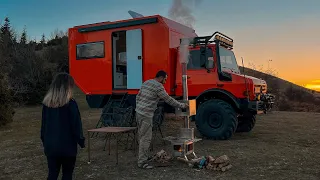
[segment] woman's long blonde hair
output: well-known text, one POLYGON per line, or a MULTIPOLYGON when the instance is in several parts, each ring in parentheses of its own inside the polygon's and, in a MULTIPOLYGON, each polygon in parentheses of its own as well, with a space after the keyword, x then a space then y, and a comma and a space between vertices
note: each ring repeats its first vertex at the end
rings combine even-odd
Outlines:
POLYGON ((61 107, 68 103, 72 97, 72 91, 74 84, 74 79, 69 74, 65 73, 60 73, 56 75, 53 80, 48 91, 43 100, 43 104, 48 107, 54 108, 61 107))

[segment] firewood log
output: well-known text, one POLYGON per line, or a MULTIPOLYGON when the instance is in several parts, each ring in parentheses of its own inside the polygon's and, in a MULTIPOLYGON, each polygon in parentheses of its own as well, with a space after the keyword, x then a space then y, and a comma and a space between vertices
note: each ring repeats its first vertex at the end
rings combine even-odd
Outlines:
POLYGON ((192 163, 186 159, 181 157, 177 157, 177 160, 187 163, 192 163))
POLYGON ((222 163, 218 165, 220 168, 224 167, 229 165, 229 162, 224 162, 226 163, 222 163))
POLYGON ((222 156, 221 156, 215 159, 214 163, 217 164, 226 163, 224 162, 229 162, 229 160, 228 156, 224 155, 222 156))
POLYGON ((221 168, 221 171, 224 172, 227 170, 231 169, 232 167, 232 165, 230 164, 226 166, 221 168))
POLYGON ((212 164, 208 163, 210 164, 207 164, 206 169, 209 169, 210 170, 214 168, 212 164))
POLYGON ((215 159, 211 156, 207 156, 207 159, 209 163, 211 163, 215 161, 215 159))

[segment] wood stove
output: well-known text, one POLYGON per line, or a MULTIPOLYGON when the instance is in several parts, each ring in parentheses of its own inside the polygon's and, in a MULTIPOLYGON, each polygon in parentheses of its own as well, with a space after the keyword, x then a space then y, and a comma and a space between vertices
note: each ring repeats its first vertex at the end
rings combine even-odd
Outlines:
POLYGON ((188 155, 192 154, 196 159, 197 157, 194 151, 194 143, 199 141, 202 139, 196 138, 195 139, 194 133, 194 129, 190 127, 190 121, 189 117, 195 115, 196 113, 196 101, 195 99, 191 100, 188 99, 188 95, 187 74, 187 67, 189 52, 188 53, 189 43, 190 39, 181 39, 180 43, 179 52, 179 59, 181 64, 182 70, 182 74, 183 96, 183 100, 179 102, 188 103, 189 107, 185 109, 177 108, 175 108, 175 115, 184 117, 185 122, 184 124, 184 128, 180 128, 180 132, 177 137, 174 137, 170 136, 163 139, 170 141, 173 149, 173 156, 176 157, 182 157, 188 160, 187 155, 188 155))

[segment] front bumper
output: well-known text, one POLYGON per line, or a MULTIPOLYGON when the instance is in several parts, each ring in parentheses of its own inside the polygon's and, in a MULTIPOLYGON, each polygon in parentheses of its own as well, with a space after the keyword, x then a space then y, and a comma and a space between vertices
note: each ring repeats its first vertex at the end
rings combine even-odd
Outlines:
POLYGON ((255 114, 263 114, 264 112, 264 102, 262 101, 249 101, 248 104, 248 109, 249 111, 254 113, 255 114))
POLYGON ((244 113, 249 112, 253 114, 265 114, 272 109, 274 102, 274 96, 271 97, 270 95, 263 95, 260 100, 249 101, 246 99, 242 99, 240 102, 241 106, 241 111, 244 113))

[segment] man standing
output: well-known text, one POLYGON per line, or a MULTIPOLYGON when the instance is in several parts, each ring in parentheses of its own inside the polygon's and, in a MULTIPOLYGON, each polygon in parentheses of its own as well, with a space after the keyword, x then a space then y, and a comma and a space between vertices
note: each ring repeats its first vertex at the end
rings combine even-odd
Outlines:
POLYGON ((149 151, 149 147, 151 142, 152 136, 152 131, 153 119, 154 113, 157 107, 159 100, 162 99, 168 104, 174 107, 186 108, 188 105, 184 103, 181 103, 169 96, 165 89, 163 85, 167 79, 167 73, 161 70, 157 73, 155 78, 148 80, 143 83, 139 92, 136 97, 136 118, 138 125, 139 147, 139 151, 138 164, 139 168, 150 169, 154 167, 147 163, 149 151))

